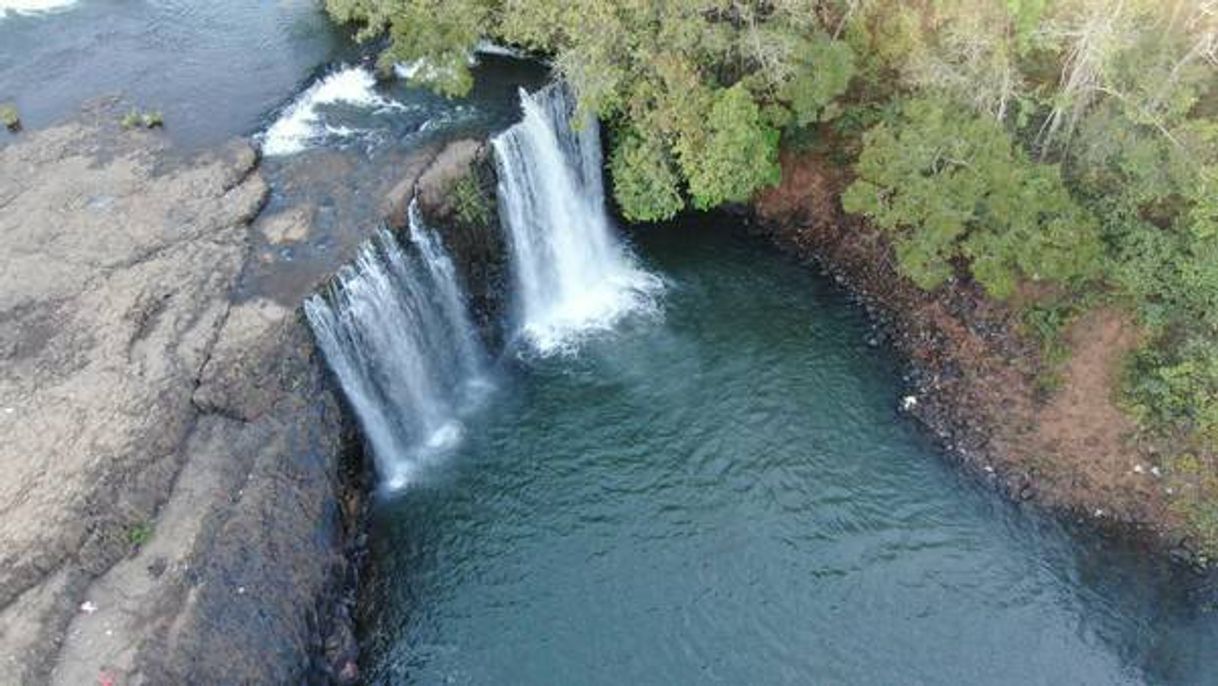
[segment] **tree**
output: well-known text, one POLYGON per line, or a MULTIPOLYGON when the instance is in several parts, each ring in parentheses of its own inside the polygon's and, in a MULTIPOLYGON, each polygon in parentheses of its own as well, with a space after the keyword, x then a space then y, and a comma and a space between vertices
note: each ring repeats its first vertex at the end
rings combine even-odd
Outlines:
POLYGON ((972 275, 993 297, 1010 297, 1020 278, 1078 283, 1098 275, 1101 251, 1096 223, 1071 197, 1056 166, 1034 163, 997 122, 940 99, 920 98, 905 102, 898 119, 878 125, 864 136, 864 148, 856 166, 858 177, 842 198, 845 210, 866 215, 896 236, 896 252, 903 271, 922 288, 934 288, 950 277, 957 259, 968 263, 972 275))
POLYGON ((680 191, 677 173, 665 147, 653 138, 629 130, 618 135, 610 160, 614 196, 626 218, 638 222, 658 221, 672 217, 683 208, 684 204, 680 191))
POLYGON ((777 183, 782 175, 778 162, 779 132, 762 121, 760 109, 743 86, 739 84, 717 93, 706 122, 704 135, 684 137, 676 146, 682 169, 687 179, 694 206, 700 209, 708 209, 727 202, 742 202, 749 199, 754 190, 777 183))

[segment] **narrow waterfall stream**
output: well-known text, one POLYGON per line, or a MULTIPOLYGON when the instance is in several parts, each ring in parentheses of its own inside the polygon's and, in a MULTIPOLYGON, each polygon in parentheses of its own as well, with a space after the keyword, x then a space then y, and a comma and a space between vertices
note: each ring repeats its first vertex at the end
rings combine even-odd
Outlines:
POLYGON ((320 346, 354 410, 370 445, 380 477, 390 489, 405 485, 425 458, 453 445, 461 435, 460 413, 468 406, 481 380, 484 355, 469 318, 453 264, 413 203, 408 214, 412 252, 405 250, 390 231, 382 228, 362 250, 355 264, 341 270, 325 295, 314 295, 303 306, 320 346))
POLYGON ((636 258, 614 237, 604 205, 601 146, 598 123, 588 114, 574 128, 575 106, 563 84, 553 84, 531 95, 521 91, 524 120, 493 140, 500 180, 499 193, 502 221, 510 239, 522 334, 544 354, 568 346, 585 332, 609 329, 626 313, 655 307, 654 299, 662 281, 637 266, 636 258))

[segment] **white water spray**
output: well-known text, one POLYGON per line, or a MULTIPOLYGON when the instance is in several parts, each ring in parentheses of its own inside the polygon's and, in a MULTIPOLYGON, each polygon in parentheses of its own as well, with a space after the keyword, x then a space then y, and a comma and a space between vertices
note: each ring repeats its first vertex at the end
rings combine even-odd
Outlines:
POLYGON ((21 15, 30 15, 49 14, 64 11, 76 4, 76 0, 0 0, 0 20, 10 13, 21 15))
POLYGON ((329 74, 315 82, 293 100, 261 137, 263 153, 268 156, 290 155, 304 151, 328 137, 345 138, 355 135, 357 131, 346 127, 327 125, 318 106, 342 104, 383 112, 403 108, 401 104, 376 93, 376 80, 372 72, 364 67, 347 67, 329 74))
POLYGON ((467 315, 464 296, 456 277, 454 265, 413 204, 410 210, 410 233, 417 255, 405 251, 387 229, 379 231, 373 241, 365 245, 354 265, 341 269, 325 297, 314 295, 305 302, 304 309, 319 345, 353 408, 372 449, 379 474, 390 489, 409 483, 421 463, 459 443, 462 431, 460 415, 472 405, 482 384, 483 351, 467 315))
POLYGON ((608 329, 629 312, 655 309, 655 296, 662 287, 662 280, 638 267, 633 254, 616 238, 604 206, 600 139, 597 122, 589 115, 576 129, 571 122, 575 109, 563 84, 554 84, 532 95, 521 92, 524 120, 493 140, 499 172, 499 199, 501 220, 510 240, 522 332, 542 354, 565 349, 586 332, 608 329))

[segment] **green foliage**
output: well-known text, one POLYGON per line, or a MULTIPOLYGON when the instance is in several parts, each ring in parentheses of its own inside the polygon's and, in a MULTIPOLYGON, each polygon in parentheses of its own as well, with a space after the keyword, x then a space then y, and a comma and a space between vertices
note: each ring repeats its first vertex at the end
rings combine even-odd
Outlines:
POLYGON ((1049 0, 1005 0, 1006 9, 1010 18, 1012 31, 1020 51, 1026 51, 1031 48, 1035 34, 1048 8, 1049 0))
POLYGON ((1100 245, 1094 220, 1072 200, 1056 167, 1033 163, 996 122, 937 99, 921 98, 906 103, 897 122, 880 124, 864 136, 864 148, 857 165, 858 178, 842 197, 846 211, 861 213, 896 235, 896 252, 903 271, 922 288, 934 288, 952 276, 955 262, 966 261, 974 278, 994 297, 1010 297, 1021 278, 1079 284, 1095 276, 1100 264, 1100 245))
POLYGON ((922 21, 916 8, 902 3, 869 2, 860 4, 860 9, 846 16, 850 21, 845 27, 844 38, 856 54, 861 56, 862 69, 869 84, 885 82, 892 84, 892 75, 901 73, 911 58, 924 53, 926 48, 921 28, 922 21))
POLYGON ((474 0, 325 0, 326 9, 336 21, 360 26, 357 38, 372 39, 386 32, 390 38, 389 47, 381 56, 381 66, 389 71, 396 64, 412 65, 410 79, 451 97, 467 94, 473 83, 469 68, 472 49, 490 18, 489 12, 497 3, 474 0))
POLYGON ((1218 440, 1218 352, 1212 341, 1192 339, 1179 346, 1149 347, 1140 350, 1130 366, 1129 383, 1132 408, 1142 420, 1158 426, 1169 426, 1202 439, 1211 444, 1218 440))
POLYGON ((659 142, 631 130, 617 137, 610 160, 614 196, 627 220, 638 222, 650 222, 673 218, 685 205, 679 189, 679 178, 667 151, 659 142))
POLYGON ((127 531, 127 542, 134 548, 140 548, 147 544, 151 539, 154 532, 154 526, 149 522, 144 521, 132 525, 127 531))
POLYGON ((1061 386, 1061 367, 1069 360, 1070 350, 1065 334, 1068 326, 1089 307, 1091 299, 1066 296, 1031 302, 1022 312, 1023 333, 1039 345, 1042 364, 1037 376, 1037 387, 1042 392, 1052 392, 1061 386))
POLYGON ((580 107, 608 122, 614 146, 610 159, 615 196, 628 218, 654 220, 672 216, 686 205, 685 189, 694 207, 708 208, 724 202, 747 200, 753 192, 778 180, 777 149, 780 129, 790 124, 805 125, 832 117, 836 110, 832 101, 846 91, 855 70, 853 53, 847 45, 831 38, 819 21, 818 0, 712 3, 701 0, 628 0, 622 3, 603 0, 327 0, 328 11, 339 21, 358 24, 362 38, 388 34, 389 47, 382 56, 382 64, 413 63, 413 78, 451 96, 464 94, 470 86, 468 54, 476 42, 485 38, 551 55, 555 66, 579 96, 580 107))
POLYGON ((20 116, 16 107, 10 104, 0 104, 0 124, 10 130, 16 130, 20 128, 20 116))
POLYGON ((141 128, 150 129, 163 127, 164 123, 163 116, 160 111, 142 111, 134 108, 120 119, 120 125, 125 129, 141 128))
POLYGON ((704 135, 683 138, 677 145, 677 152, 687 179, 695 208, 708 209, 726 202, 742 202, 748 200, 755 189, 775 184, 780 180, 781 172, 778 162, 779 132, 762 121, 760 110, 743 86, 738 84, 717 94, 706 122, 704 135))
POLYGON ((790 103, 795 125, 803 127, 827 119, 837 114, 837 108, 831 106, 847 89, 856 71, 854 52, 847 43, 830 39, 822 33, 817 33, 797 56, 794 75, 784 86, 783 99, 790 103))
POLYGON ((1169 459, 1168 476, 1173 490, 1179 494, 1171 503, 1174 510, 1190 523, 1202 548, 1202 564, 1209 558, 1218 557, 1218 468, 1188 451, 1169 459))
POLYGON ((475 172, 471 171, 461 177, 455 182, 450 190, 450 195, 456 215, 459 221, 468 226, 481 227, 489 226, 492 214, 490 203, 484 192, 475 172))

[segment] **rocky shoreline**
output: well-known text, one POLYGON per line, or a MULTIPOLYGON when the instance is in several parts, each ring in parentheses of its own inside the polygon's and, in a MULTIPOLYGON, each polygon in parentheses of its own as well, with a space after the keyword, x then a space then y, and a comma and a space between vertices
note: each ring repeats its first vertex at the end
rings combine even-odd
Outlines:
MULTIPOLYGON (((351 255, 329 254, 308 274, 299 263, 272 295, 247 287, 249 274, 275 284, 273 252, 305 243, 317 229, 307 212, 264 213, 268 191, 256 150, 241 140, 204 154, 182 157, 156 132, 120 130, 115 100, 90 104, 71 122, 25 135, 0 150, 0 239, 6 243, 0 288, 0 415, 6 439, 0 449, 0 464, 9 476, 0 497, 0 683, 352 683, 359 679, 354 623, 371 479, 354 424, 315 346, 298 304, 351 255)), ((454 213, 431 186, 448 184, 490 159, 480 143, 427 147, 396 168, 398 188, 426 198, 429 219, 448 222, 454 213)), ((444 233, 465 266, 477 269, 483 310, 489 314, 503 269, 484 246, 487 232, 460 226, 444 233)), ((382 209, 393 221, 393 194, 382 209)), ((356 242, 337 247, 353 253, 356 242)))
POLYGON ((1137 339, 1126 317, 1110 311, 1093 312, 1073 324, 1067 334, 1073 357, 1087 363, 1051 371, 1013 309, 988 299, 975 284, 957 281, 928 294, 898 273, 891 245, 878 229, 841 211, 840 194, 849 182, 848 171, 821 156, 784 155, 782 184, 761 194, 747 210, 752 228, 795 257, 816 263, 865 307, 876 326, 871 345, 890 344, 908 363, 905 379, 909 391, 900 408, 916 418, 963 467, 992 484, 1010 499, 1037 503, 1102 532, 1133 541, 1202 571, 1211 563, 1167 501, 1171 490, 1160 478, 1155 455, 1135 442, 1133 427, 1115 404, 1114 395, 1122 357, 1137 339), (1058 387, 1048 390, 1041 385, 1047 370, 1064 375, 1058 387))

